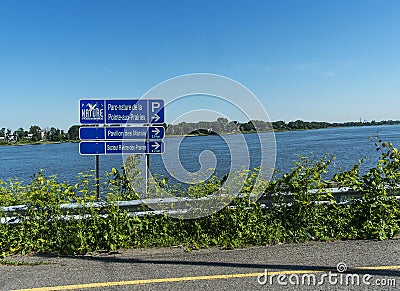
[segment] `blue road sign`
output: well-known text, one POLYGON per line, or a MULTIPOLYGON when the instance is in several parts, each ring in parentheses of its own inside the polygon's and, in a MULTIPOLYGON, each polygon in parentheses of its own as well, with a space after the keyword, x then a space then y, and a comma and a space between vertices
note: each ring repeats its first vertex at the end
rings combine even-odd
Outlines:
POLYGON ((81 127, 79 130, 79 136, 81 140, 143 140, 147 139, 152 140, 159 140, 164 138, 165 134, 165 130, 163 126, 137 127, 119 127, 111 126, 109 127, 81 127))
POLYGON ((147 127, 106 127, 105 130, 105 135, 107 140, 113 140, 138 139, 145 140, 147 136, 147 127))
POLYGON ((152 126, 148 128, 148 131, 147 135, 148 139, 152 140, 155 139, 163 139, 165 136, 165 128, 162 126, 152 126))
POLYGON ((105 103, 104 100, 80 100, 80 123, 85 124, 103 124, 105 119, 105 112, 104 107, 105 103))
POLYGON ((80 124, 124 124, 129 123, 144 124, 148 123, 155 124, 162 124, 165 118, 164 111, 164 100, 147 100, 143 99, 137 100, 80 100, 80 124))
POLYGON ((147 153, 154 154, 160 154, 164 153, 164 142, 162 141, 151 141, 147 142, 147 153))
POLYGON ((105 132, 104 127, 80 127, 79 130, 79 136, 80 140, 104 140, 105 138, 105 132))
POLYGON ((79 153, 82 155, 94 155, 98 154, 101 155, 105 154, 105 143, 103 142, 81 142, 79 145, 79 153))
POLYGON ((148 100, 148 109, 149 123, 156 124, 160 124, 164 122, 164 101, 162 100, 148 100))
POLYGON ((117 141, 101 141, 97 142, 93 141, 85 141, 80 143, 79 147, 79 151, 81 155, 101 155, 124 154, 162 154, 164 151, 164 141, 131 141, 127 142, 117 141))

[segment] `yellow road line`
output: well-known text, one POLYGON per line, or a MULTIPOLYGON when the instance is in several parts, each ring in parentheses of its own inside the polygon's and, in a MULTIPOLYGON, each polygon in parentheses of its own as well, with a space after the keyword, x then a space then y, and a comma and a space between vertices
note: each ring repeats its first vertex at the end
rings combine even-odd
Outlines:
MULTIPOLYGON (((32 288, 12 290, 13 291, 47 291, 70 290, 83 289, 105 287, 121 286, 134 285, 140 285, 156 283, 169 283, 174 282, 193 281, 208 280, 229 279, 242 278, 253 277, 257 277, 263 273, 258 272, 258 273, 225 274, 216 275, 198 276, 180 277, 164 278, 146 279, 142 279, 127 281, 120 281, 104 282, 81 284, 59 286, 47 287, 32 288)), ((318 270, 288 270, 284 271, 267 272, 270 275, 293 274, 301 274, 320 273, 326 271, 318 270)), ((400 271, 400 266, 372 266, 368 267, 355 267, 351 270, 392 270, 399 269, 400 271)))
MULTIPOLYGON (((66 290, 83 289, 87 288, 106 287, 116 286, 131 285, 140 285, 154 283, 163 283, 174 282, 193 281, 206 280, 229 279, 237 278, 256 277, 262 274, 259 272, 257 273, 228 274, 214 275, 199 276, 181 277, 163 278, 149 279, 141 279, 129 281, 125 281, 103 282, 61 286, 33 288, 13 290, 11 291, 47 291, 66 290)), ((296 270, 290 271, 286 271, 268 272, 269 275, 290 274, 315 273, 323 271, 307 270, 296 270)))

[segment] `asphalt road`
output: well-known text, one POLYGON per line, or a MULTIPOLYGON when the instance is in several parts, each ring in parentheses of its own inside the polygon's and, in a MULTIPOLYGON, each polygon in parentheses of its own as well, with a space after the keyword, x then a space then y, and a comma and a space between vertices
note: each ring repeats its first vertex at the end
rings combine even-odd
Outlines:
POLYGON ((400 239, 382 241, 359 241, 313 242, 301 244, 287 244, 232 250, 224 250, 213 248, 189 252, 179 247, 141 250, 124 250, 112 253, 99 253, 78 257, 16 256, 7 259, 29 263, 40 262, 40 265, 0 266, 0 290, 174 290, 347 290, 400 290, 400 239))

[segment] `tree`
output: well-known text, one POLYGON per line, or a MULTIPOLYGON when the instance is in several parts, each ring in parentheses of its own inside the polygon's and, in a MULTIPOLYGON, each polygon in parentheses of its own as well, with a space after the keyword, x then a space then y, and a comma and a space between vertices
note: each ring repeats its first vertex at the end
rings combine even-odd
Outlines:
POLYGON ((31 140, 35 142, 41 140, 41 128, 39 126, 35 125, 34 125, 30 127, 29 132, 29 133, 33 135, 32 136, 31 140))
POLYGON ((253 123, 256 130, 257 131, 262 131, 260 132, 272 130, 272 125, 269 123, 264 121, 258 120, 253 120, 252 123, 253 123))
POLYGON ((237 132, 239 130, 238 127, 238 122, 236 121, 231 121, 231 123, 230 121, 226 127, 227 132, 231 133, 233 132, 237 132))
POLYGON ((285 121, 276 121, 271 124, 273 124, 273 128, 279 130, 283 130, 287 129, 287 125, 286 125, 285 121))
POLYGON ((68 131, 69 139, 72 140, 79 140, 79 130, 80 126, 78 125, 74 125, 70 127, 68 131))
POLYGON ((52 127, 51 128, 47 134, 47 140, 51 141, 55 141, 56 142, 61 141, 63 137, 61 133, 60 129, 52 127))
POLYGON ((179 130, 179 134, 181 135, 185 135, 190 133, 195 130, 192 124, 190 123, 182 122, 178 124, 180 132, 179 130))
POLYGON ((292 121, 288 123, 288 127, 291 129, 307 129, 307 122, 305 122, 301 120, 295 120, 297 121, 292 121))
POLYGON ((254 131, 256 130, 253 123, 251 122, 253 121, 247 121, 249 122, 240 124, 239 129, 240 127, 241 132, 249 132, 254 131))
POLYGON ((70 138, 68 132, 66 134, 63 129, 62 131, 61 129, 61 138, 63 141, 67 141, 71 139, 70 138))
POLYGON ((25 135, 26 137, 24 129, 21 127, 16 131, 14 133, 15 137, 16 136, 18 141, 25 139, 25 135))
POLYGON ((226 128, 229 122, 228 119, 220 117, 220 118, 217 119, 217 124, 219 125, 219 129, 221 133, 227 132, 226 128))

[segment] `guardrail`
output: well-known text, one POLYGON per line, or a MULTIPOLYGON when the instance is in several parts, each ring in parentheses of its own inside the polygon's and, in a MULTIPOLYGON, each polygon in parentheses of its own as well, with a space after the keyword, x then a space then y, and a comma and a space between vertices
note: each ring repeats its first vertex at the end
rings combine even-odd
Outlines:
MULTIPOLYGON (((114 202, 115 206, 126 212, 131 216, 155 215, 168 214, 178 215, 187 213, 194 209, 190 209, 191 203, 198 202, 209 203, 206 205, 211 205, 212 201, 219 202, 223 199, 233 198, 226 194, 219 194, 219 195, 197 198, 177 197, 159 198, 124 201, 118 201, 114 202), (154 209, 162 209, 160 210, 152 210, 154 209)), ((106 209, 109 205, 105 202, 90 202, 83 204, 75 203, 61 204, 60 209, 63 215, 60 219, 84 219, 90 217, 90 214, 82 214, 82 210, 95 209, 99 212, 100 216, 107 217, 106 209)), ((340 188, 327 188, 320 190, 310 190, 309 194, 331 194, 336 203, 345 204, 351 203, 356 199, 361 199, 365 194, 346 187, 340 188)), ((14 206, 0 207, 0 213, 3 213, 0 219, 0 224, 11 224, 20 223, 22 219, 28 217, 28 210, 30 206, 26 205, 16 205, 14 206)), ((277 203, 276 197, 280 197, 279 203, 290 203, 294 193, 275 193, 271 194, 263 195, 258 201, 262 206, 267 208, 277 203)), ((320 200, 315 203, 332 203, 332 200, 320 200)), ((391 195, 400 200, 400 196, 393 195, 391 195)), ((239 198, 247 197, 249 196, 239 196, 239 198)), ((235 207, 233 204, 231 207, 235 207)))

